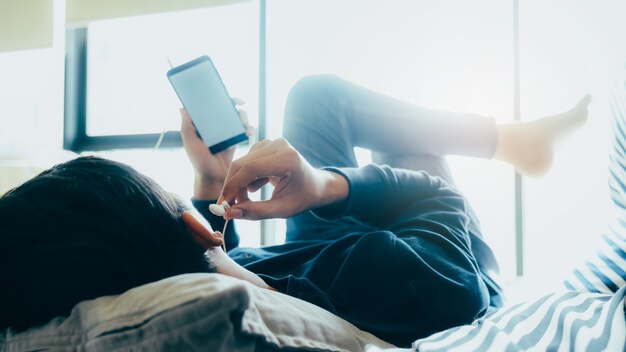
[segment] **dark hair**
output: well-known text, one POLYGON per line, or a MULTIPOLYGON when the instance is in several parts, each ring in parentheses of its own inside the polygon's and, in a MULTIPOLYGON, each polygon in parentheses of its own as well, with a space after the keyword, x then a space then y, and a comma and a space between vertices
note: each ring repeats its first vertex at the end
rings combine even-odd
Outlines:
POLYGON ((21 329, 47 322, 55 316, 66 316, 78 302, 105 295, 119 294, 133 287, 183 273, 198 272, 215 272, 204 255, 204 250, 193 241, 181 219, 181 213, 185 208, 181 202, 166 192, 152 180, 127 165, 96 157, 82 157, 56 166, 0 197, 0 330, 10 327, 21 329))

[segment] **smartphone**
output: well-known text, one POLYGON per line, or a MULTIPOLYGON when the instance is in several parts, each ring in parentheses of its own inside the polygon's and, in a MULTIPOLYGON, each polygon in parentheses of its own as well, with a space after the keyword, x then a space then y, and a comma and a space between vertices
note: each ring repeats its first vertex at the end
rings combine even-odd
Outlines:
POLYGON ((211 59, 205 55, 171 69, 167 72, 167 76, 182 104, 188 113, 200 137, 214 155, 215 154, 247 139, 245 127, 240 120, 238 112, 211 59))

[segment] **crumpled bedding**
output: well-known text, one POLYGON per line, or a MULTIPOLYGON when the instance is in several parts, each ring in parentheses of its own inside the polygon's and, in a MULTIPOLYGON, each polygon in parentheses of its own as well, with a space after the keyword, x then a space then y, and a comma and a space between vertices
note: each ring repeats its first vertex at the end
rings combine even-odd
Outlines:
POLYGON ((0 351, 66 350, 97 351, 145 350, 150 351, 170 350, 237 351, 314 350, 337 351, 362 351, 369 344, 388 349, 393 346, 316 306, 283 294, 259 288, 247 282, 219 274, 187 274, 169 278, 132 289, 118 296, 108 296, 79 303, 68 318, 56 318, 46 325, 20 332, 10 330, 0 333, 0 351))

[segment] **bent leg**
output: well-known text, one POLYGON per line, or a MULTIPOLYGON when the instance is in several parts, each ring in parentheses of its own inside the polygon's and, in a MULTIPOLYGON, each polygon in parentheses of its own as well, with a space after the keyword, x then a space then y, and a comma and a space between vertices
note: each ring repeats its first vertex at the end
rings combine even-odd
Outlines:
MULTIPOLYGON (((497 141, 494 120, 488 117, 427 109, 375 92, 334 76, 307 76, 295 84, 288 97, 284 116, 283 136, 315 167, 331 166, 344 167, 357 167, 354 151, 355 146, 367 148, 385 155, 404 155, 416 162, 408 169, 425 170, 442 177, 453 184, 452 176, 441 156, 448 154, 458 154, 488 158, 493 155, 497 141)), ((298 240, 320 238, 338 233, 344 227, 354 230, 363 224, 348 219, 342 220, 338 223, 324 221, 307 212, 287 220, 287 240, 298 240)), ((402 167, 391 161, 385 161, 393 167, 402 167)))
MULTIPOLYGON (((314 76, 301 79, 292 88, 288 96, 284 115, 283 136, 309 163, 315 167, 333 166, 342 167, 356 167, 357 163, 354 153, 354 143, 352 133, 351 119, 345 118, 350 113, 345 110, 346 102, 346 97, 338 93, 339 89, 338 82, 333 76, 314 76)), ((286 241, 316 240, 332 238, 352 229, 353 231, 365 226, 354 220, 346 218, 333 221, 326 221, 315 216, 310 212, 305 212, 287 219, 286 241)))
POLYGON ((297 149, 303 148, 305 158, 315 164, 341 166, 356 166, 352 148, 357 146, 385 153, 404 155, 429 155, 440 156, 452 154, 490 158, 495 151, 497 140, 495 123, 492 118, 478 115, 427 109, 376 92, 334 76, 313 76, 304 78, 295 84, 289 95, 285 112, 284 135, 297 149), (315 151, 311 148, 321 148, 315 151))
POLYGON ((589 95, 585 96, 571 110, 527 122, 496 125, 493 118, 474 114, 460 113, 423 108, 376 92, 334 76, 311 76, 300 80, 292 89, 285 116, 285 127, 305 126, 309 131, 316 131, 318 135, 303 141, 302 145, 312 142, 335 143, 342 141, 337 148, 317 144, 322 148, 309 157, 313 163, 319 161, 321 165, 337 162, 336 166, 348 166, 355 163, 352 147, 356 146, 393 155, 424 155, 443 156, 451 154, 487 158, 494 158, 512 164, 521 174, 538 177, 546 173, 551 166, 556 142, 569 136, 586 123, 588 112, 587 107, 592 99, 589 95))
POLYGON ((340 88, 340 83, 334 76, 312 76, 303 78, 293 86, 288 96, 285 109, 283 128, 283 137, 304 156, 306 160, 315 167, 331 166, 344 167, 356 167, 357 163, 353 150, 354 146, 352 118, 347 117, 353 113, 347 110, 348 106, 345 95, 339 94, 340 88))

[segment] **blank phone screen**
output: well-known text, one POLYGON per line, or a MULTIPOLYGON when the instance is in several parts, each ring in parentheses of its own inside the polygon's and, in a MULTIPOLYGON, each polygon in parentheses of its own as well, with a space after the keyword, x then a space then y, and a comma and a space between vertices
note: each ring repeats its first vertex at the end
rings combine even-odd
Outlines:
POLYGON ((246 132, 244 127, 227 91, 222 82, 220 77, 211 61, 207 59, 169 75, 169 79, 183 105, 189 114, 200 136, 206 145, 211 147, 246 132))

